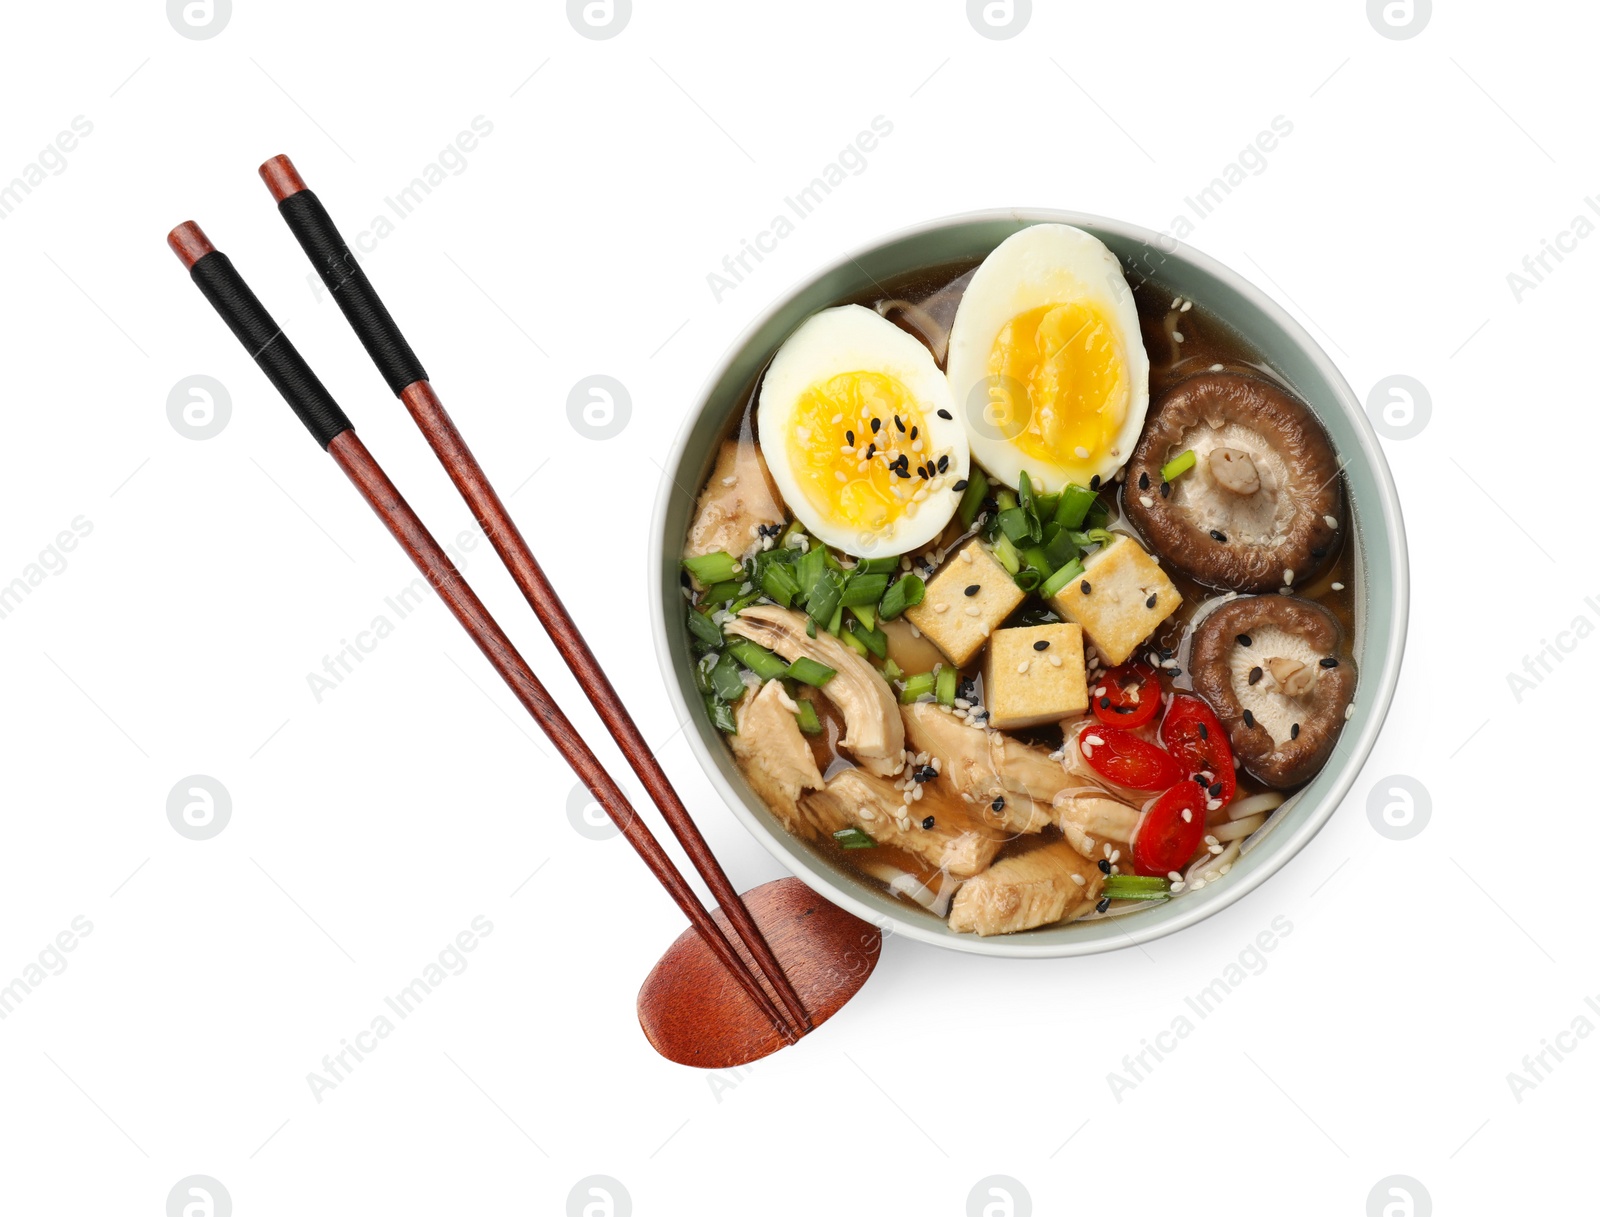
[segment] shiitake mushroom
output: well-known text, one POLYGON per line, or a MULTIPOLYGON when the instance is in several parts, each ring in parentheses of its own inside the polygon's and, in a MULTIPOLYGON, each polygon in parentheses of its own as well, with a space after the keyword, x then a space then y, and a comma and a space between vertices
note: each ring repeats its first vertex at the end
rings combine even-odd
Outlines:
POLYGON ((1341 655, 1342 629, 1333 614, 1317 603, 1277 594, 1234 599, 1211 612, 1194 630, 1189 666, 1196 691, 1211 705, 1227 732, 1235 755, 1250 774, 1274 788, 1290 788, 1313 778, 1331 753, 1354 695, 1357 673, 1352 661, 1341 655))
POLYGON ((1200 582, 1221 589, 1252 593, 1310 581, 1335 555, 1345 514, 1343 483, 1337 458, 1322 428, 1307 407, 1270 381, 1236 373, 1205 373, 1182 380, 1153 403, 1144 433, 1127 467, 1123 491, 1123 512, 1163 559, 1200 582), (1195 464, 1169 485, 1163 484, 1161 468, 1186 451, 1194 451, 1195 464))

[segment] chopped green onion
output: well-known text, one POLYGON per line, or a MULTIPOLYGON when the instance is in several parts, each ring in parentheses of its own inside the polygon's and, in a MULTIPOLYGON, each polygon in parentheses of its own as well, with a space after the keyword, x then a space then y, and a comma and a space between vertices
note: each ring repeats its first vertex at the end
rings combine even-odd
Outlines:
POLYGON ((809 735, 821 734, 822 726, 814 705, 809 698, 796 699, 797 708, 796 712, 797 724, 802 733, 809 735))
POLYGON ((760 589, 755 588, 733 601, 728 606, 728 611, 736 615, 744 608, 756 602, 761 599, 762 593, 760 589))
POLYGON ((786 608, 791 607, 800 590, 800 586, 791 567, 782 561, 773 561, 762 564, 760 586, 765 595, 786 608))
POLYGON ((1079 547, 1071 530, 1063 528, 1043 548, 1044 557, 1051 573, 1079 556, 1079 547))
POLYGON ((798 519, 790 522, 777 540, 775 548, 785 549, 790 548, 795 539, 807 536, 803 526, 798 519))
POLYGON ((1018 587, 1025 592, 1032 592, 1040 585, 1044 578, 1039 571, 1031 568, 1020 569, 1013 578, 1018 587))
POLYGON ((877 843, 872 837, 857 827, 850 827, 835 831, 832 835, 835 842, 839 847, 848 850, 876 848, 877 843))
POLYGON ((691 607, 685 614, 689 630, 695 641, 711 647, 722 646, 723 636, 720 627, 712 621, 709 615, 691 607))
POLYGON ((899 556, 888 556, 863 559, 858 562, 855 568, 855 574, 890 574, 899 568, 899 556))
POLYGON ((1049 563, 1044 549, 1039 546, 1030 546, 1022 551, 1022 558, 1025 567, 1038 573, 1041 578, 1046 578, 1053 573, 1056 566, 1049 563))
POLYGON ((743 580, 731 580, 711 585, 701 597, 701 604, 716 605, 726 604, 741 595, 745 584, 743 580))
POLYGON ((1001 535, 996 537, 992 552, 994 557, 1006 571, 1014 577, 1021 568, 1020 555, 1007 537, 1001 535))
POLYGON ((803 683, 819 687, 823 686, 836 675, 836 670, 805 656, 800 656, 788 666, 788 676, 803 683))
POLYGON ((788 671, 788 664, 773 652, 747 639, 738 639, 728 644, 727 653, 764 681, 784 676, 788 671))
POLYGON ((1103 882, 1101 892, 1102 897, 1111 899, 1148 900, 1165 900, 1170 898, 1170 881, 1164 877, 1118 874, 1107 876, 1103 882))
POLYGON ((867 644, 850 629, 843 629, 839 631, 839 639, 863 658, 867 658, 869 654, 867 644))
POLYGON ((1041 494, 1036 496, 1036 503, 1038 518, 1043 522, 1053 522, 1059 504, 1060 494, 1041 494))
POLYGON ((810 619, 820 628, 836 629, 836 624, 830 625, 840 608, 841 584, 837 575, 824 571, 821 577, 811 587, 807 600, 807 612, 810 619))
POLYGON ((1026 512, 1020 507, 1015 507, 999 512, 997 519, 1000 529, 1007 538, 1014 543, 1025 543, 1032 539, 1032 525, 1026 512))
POLYGON ((842 591, 841 603, 847 607, 865 605, 875 605, 885 593, 888 581, 888 575, 880 573, 856 573, 851 574, 842 591))
POLYGON ((1084 568, 1081 562, 1074 559, 1059 569, 1038 588, 1039 595, 1046 599, 1050 599, 1062 591, 1065 587, 1084 573, 1084 568))
POLYGON ((1018 484, 1018 504, 1029 522, 1031 539, 1039 542, 1040 517, 1036 497, 1033 489, 1032 480, 1024 469, 1019 475, 1018 484))
POLYGON ((737 732, 736 721, 729 704, 714 693, 708 693, 705 699, 708 712, 715 726, 720 730, 726 733, 733 734, 737 732))
POLYGON ((899 692, 899 699, 902 704, 913 704, 923 697, 932 695, 935 690, 935 675, 931 672, 915 674, 908 678, 899 692))
POLYGON ((725 653, 711 671, 710 676, 711 685, 716 695, 728 702, 735 702, 744 696, 745 689, 739 663, 730 653, 725 653))
POLYGON ((1084 526, 1091 530, 1104 528, 1110 521, 1110 510, 1104 501, 1097 499, 1084 518, 1084 526))
POLYGON ((845 569, 837 557, 833 554, 831 550, 824 549, 824 562, 828 569, 836 573, 845 573, 845 569))
POLYGON ((841 627, 844 610, 842 606, 836 606, 826 628, 829 633, 838 635, 841 627))
POLYGON ((885 679, 892 682, 900 679, 904 675, 903 671, 892 658, 885 658, 882 668, 882 672, 885 679))
POLYGON ((876 625, 876 605, 851 605, 849 609, 850 614, 863 626, 868 630, 874 629, 876 625))
POLYGON ((1179 476, 1193 467, 1196 462, 1195 452, 1191 449, 1183 452, 1161 467, 1161 479, 1165 482, 1175 481, 1179 476))
POLYGON ((998 508, 1002 511, 1015 508, 1019 505, 1018 497, 1012 490, 1002 488, 997 491, 995 496, 998 508))
POLYGON ((908 573, 903 575, 893 584, 889 586, 879 606, 879 616, 881 620, 891 620, 897 617, 907 608, 920 604, 925 596, 925 585, 922 579, 914 574, 908 573))
POLYGON ((725 551, 714 551, 706 554, 684 559, 682 565, 699 584, 709 585, 731 579, 741 571, 741 564, 725 551))
POLYGON ((963 491, 958 508, 958 516, 964 529, 970 528, 989 489, 989 483, 985 474, 977 466, 972 466, 969 471, 966 487, 963 491))
POLYGON ((840 635, 848 642, 859 642, 875 657, 881 659, 887 657, 887 637, 883 632, 871 627, 863 626, 857 619, 847 623, 847 627, 840 635))
POLYGON ((948 707, 953 706, 956 695, 958 672, 953 666, 944 666, 937 671, 935 679, 935 697, 940 704, 948 707))
POLYGON ((1097 500, 1097 492, 1076 484, 1069 484, 1061 493, 1054 519, 1065 527, 1071 529, 1076 529, 1080 527, 1086 515, 1097 500))
POLYGON ((817 584, 826 577, 826 552, 821 546, 815 546, 796 561, 794 574, 799 590, 799 598, 808 602, 817 584))
POLYGON ((712 693, 710 677, 710 671, 722 657, 717 652, 710 652, 700 658, 693 666, 694 681, 697 689, 702 695, 712 693))
POLYGON ((1116 539, 1116 535, 1103 528, 1093 528, 1088 531, 1087 536, 1089 542, 1102 545, 1109 545, 1116 539))

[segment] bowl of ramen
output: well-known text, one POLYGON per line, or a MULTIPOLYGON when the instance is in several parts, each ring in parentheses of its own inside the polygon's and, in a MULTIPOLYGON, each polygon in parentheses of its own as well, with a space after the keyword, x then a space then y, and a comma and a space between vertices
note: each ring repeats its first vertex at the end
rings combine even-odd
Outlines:
POLYGON ((1168 934, 1232 904, 1285 864, 1333 814, 1374 743, 1398 678, 1407 618, 1406 545, 1398 498, 1372 428, 1336 367, 1298 324, 1250 283, 1205 255, 1136 225, 1071 212, 1002 210, 939 220, 889 237, 824 268, 757 318, 712 375, 667 462, 652 536, 652 611, 659 659, 691 745, 716 789, 763 844, 821 895, 893 932, 947 948, 1010 956, 1074 955, 1113 949, 1168 934))

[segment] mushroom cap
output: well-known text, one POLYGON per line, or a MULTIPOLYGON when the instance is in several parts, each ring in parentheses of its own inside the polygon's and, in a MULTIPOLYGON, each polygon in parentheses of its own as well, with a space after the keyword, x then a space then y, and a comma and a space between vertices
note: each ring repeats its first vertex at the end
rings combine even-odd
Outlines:
POLYGON ((1321 768, 1336 743, 1355 690, 1358 673, 1352 661, 1339 654, 1344 634, 1336 618, 1319 604, 1294 597, 1269 595, 1235 599, 1207 615, 1194 632, 1189 665, 1195 690, 1210 704, 1228 733, 1230 745, 1248 773, 1271 787, 1286 789, 1307 782, 1321 768), (1297 696, 1287 695, 1272 672, 1273 659, 1290 661, 1280 671, 1301 665, 1295 674, 1315 673, 1309 689, 1297 696))
POLYGON ((1142 437, 1126 469, 1122 500, 1125 514, 1161 557, 1203 584, 1234 591, 1265 591, 1314 577, 1334 555, 1344 518, 1344 489, 1338 460, 1323 430, 1308 408, 1272 382, 1232 373, 1206 373, 1187 378, 1164 393, 1153 406, 1142 437), (1260 485, 1252 494, 1240 494, 1219 484, 1209 455, 1216 450, 1228 450, 1226 461, 1248 456, 1260 485), (1160 492, 1162 466, 1186 450, 1195 451, 1195 466, 1174 480, 1165 496, 1160 492))

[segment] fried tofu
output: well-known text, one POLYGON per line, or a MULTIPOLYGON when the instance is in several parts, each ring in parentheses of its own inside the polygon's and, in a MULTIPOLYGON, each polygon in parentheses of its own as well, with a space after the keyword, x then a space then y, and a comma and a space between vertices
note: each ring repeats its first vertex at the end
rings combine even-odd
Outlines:
POLYGON ((1085 558, 1083 575, 1070 583, 1050 599, 1051 606, 1068 621, 1078 623, 1109 667, 1121 664, 1181 605, 1182 596, 1158 564, 1132 539, 1123 535, 1085 558))
POLYGON ((968 664, 996 629, 1023 602, 1024 594, 1009 574, 975 538, 950 555, 928 585, 923 601, 904 614, 958 668, 968 664))
POLYGON ((1038 626, 1001 629, 992 634, 984 663, 984 695, 990 726, 1001 731, 1023 728, 1068 718, 1083 712, 1088 706, 1082 629, 1079 625, 1063 622, 1038 626))

